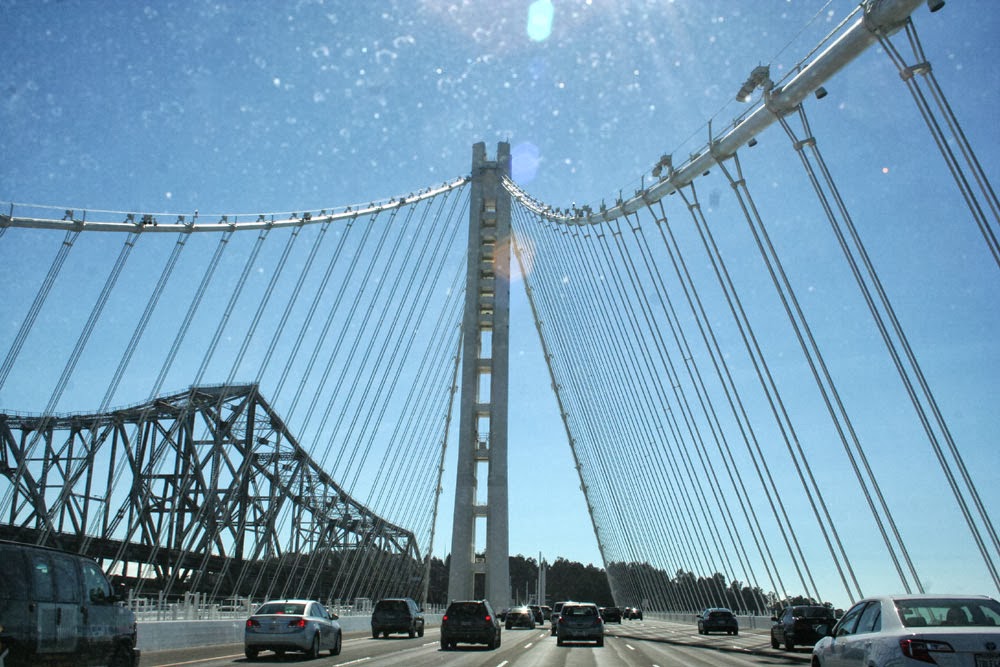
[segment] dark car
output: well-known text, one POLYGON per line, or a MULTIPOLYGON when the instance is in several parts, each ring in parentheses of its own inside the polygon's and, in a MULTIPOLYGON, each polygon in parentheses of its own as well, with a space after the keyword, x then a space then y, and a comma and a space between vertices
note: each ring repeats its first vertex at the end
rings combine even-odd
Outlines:
POLYGON ((562 607, 557 626, 557 646, 563 646, 565 641, 594 641, 599 648, 604 645, 604 624, 598 608, 595 604, 585 603, 568 602, 562 607))
POLYGON ((564 601, 559 601, 554 604, 550 617, 550 635, 554 637, 557 633, 557 628, 558 620, 562 607, 567 603, 564 601))
POLYGON ((622 623, 622 616, 623 618, 622 610, 614 606, 609 607, 604 607, 600 608, 601 615, 605 623, 622 623))
POLYGON ((460 643, 486 644, 489 649, 495 649, 501 645, 501 626, 488 601, 484 600, 452 601, 441 619, 441 650, 450 650, 460 643))
POLYGON ((536 624, 539 624, 543 623, 545 619, 543 611, 541 605, 527 605, 532 612, 534 616, 536 624))
POLYGON ((526 627, 532 629, 536 628, 536 624, 534 612, 527 606, 521 606, 512 608, 508 610, 504 620, 506 629, 511 629, 514 627, 526 627))
POLYGON ((836 621, 834 611, 828 607, 815 605, 796 605, 786 607, 782 612, 771 619, 774 623, 771 629, 771 647, 776 649, 781 646, 790 651, 797 645, 811 647, 831 629, 836 621))
POLYGON ((410 638, 423 636, 425 623, 422 609, 411 598, 392 598, 380 600, 374 607, 371 620, 372 637, 377 639, 380 635, 387 638, 390 633, 406 633, 410 638))
POLYGON ((738 635, 738 622, 732 611, 726 608, 707 608, 698 615, 697 625, 699 634, 708 634, 712 632, 725 632, 731 635, 738 635))
POLYGON ((643 620, 643 613, 641 609, 636 607, 626 607, 625 611, 623 614, 623 618, 630 620, 643 620))
POLYGON ((9 667, 33 667, 38 664, 71 666, 108 665, 115 667, 130 667, 139 663, 139 651, 135 649, 137 629, 134 613, 122 604, 99 565, 90 558, 39 546, 3 541, 0 545, 0 664, 9 667))

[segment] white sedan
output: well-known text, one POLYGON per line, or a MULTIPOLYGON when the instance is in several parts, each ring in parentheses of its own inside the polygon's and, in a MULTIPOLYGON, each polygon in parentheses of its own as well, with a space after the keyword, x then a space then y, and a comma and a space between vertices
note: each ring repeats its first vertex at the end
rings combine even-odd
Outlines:
POLYGON ((915 595, 877 596, 864 599, 850 608, 832 629, 829 636, 821 638, 813 650, 812 667, 898 667, 936 665, 959 667, 1000 667, 1000 602, 985 596, 951 595, 915 595))

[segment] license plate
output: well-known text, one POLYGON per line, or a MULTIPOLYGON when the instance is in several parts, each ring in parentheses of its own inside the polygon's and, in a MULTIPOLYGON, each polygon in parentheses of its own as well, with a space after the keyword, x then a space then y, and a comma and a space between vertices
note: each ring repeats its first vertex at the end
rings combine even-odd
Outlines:
POLYGON ((1000 654, 975 654, 975 667, 1000 667, 1000 654))

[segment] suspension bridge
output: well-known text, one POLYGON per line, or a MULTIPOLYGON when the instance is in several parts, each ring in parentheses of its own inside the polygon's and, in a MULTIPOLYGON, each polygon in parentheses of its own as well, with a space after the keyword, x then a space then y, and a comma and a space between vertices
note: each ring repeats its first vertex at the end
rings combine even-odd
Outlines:
MULTIPOLYGON (((513 522, 540 520, 508 491, 510 327, 534 327, 549 386, 616 603, 654 610, 691 611, 715 604, 764 613, 778 598, 853 599, 882 590, 912 592, 947 588, 955 569, 978 581, 978 591, 994 595, 1000 590, 1000 538, 996 526, 996 357, 951 341, 979 341, 983 331, 942 326, 913 313, 947 313, 957 291, 979 290, 992 298, 1000 266, 1000 204, 909 18, 923 0, 868 1, 782 78, 765 66, 754 67, 737 95, 753 104, 724 128, 709 126, 704 147, 688 157, 663 154, 635 191, 593 204, 546 204, 512 178, 510 145, 475 144, 469 173, 418 191, 323 209, 256 213, 115 211, 8 203, 0 218, 6 327, 0 337, 0 538, 47 544, 96 557, 137 598, 175 599, 196 592, 211 600, 309 595, 326 601, 408 595, 427 601, 443 602, 448 598, 484 596, 505 607, 509 598, 507 534, 513 522), (947 232, 921 240, 924 254, 910 262, 888 262, 883 221, 839 183, 854 166, 824 159, 824 147, 835 140, 812 130, 825 83, 874 48, 884 52, 937 154, 927 186, 951 192, 955 202, 947 232), (808 195, 809 210, 783 211, 773 174, 755 164, 756 147, 766 141, 784 156, 782 185, 808 195), (453 509, 447 597, 428 601, 439 519, 453 509), (915 303, 898 304, 899 286, 930 267, 962 277, 934 275, 935 287, 915 303), (939 244, 962 244, 961 262, 926 262, 939 244), (523 299, 532 322, 511 318, 512 300, 523 299), (454 475, 454 507, 440 501, 454 475), (448 451, 456 453, 455 471, 447 469, 448 451)), ((887 243, 913 253, 912 238, 887 243)), ((559 520, 548 498, 543 520, 559 520)))

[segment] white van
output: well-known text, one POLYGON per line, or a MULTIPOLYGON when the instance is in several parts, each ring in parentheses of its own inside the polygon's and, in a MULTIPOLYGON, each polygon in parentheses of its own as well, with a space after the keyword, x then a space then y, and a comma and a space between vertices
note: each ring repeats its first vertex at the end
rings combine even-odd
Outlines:
POLYGON ((84 666, 134 667, 138 665, 139 651, 135 649, 136 625, 134 612, 118 603, 104 573, 94 560, 48 548, 0 540, 0 667, 26 667, 40 664, 84 666))

